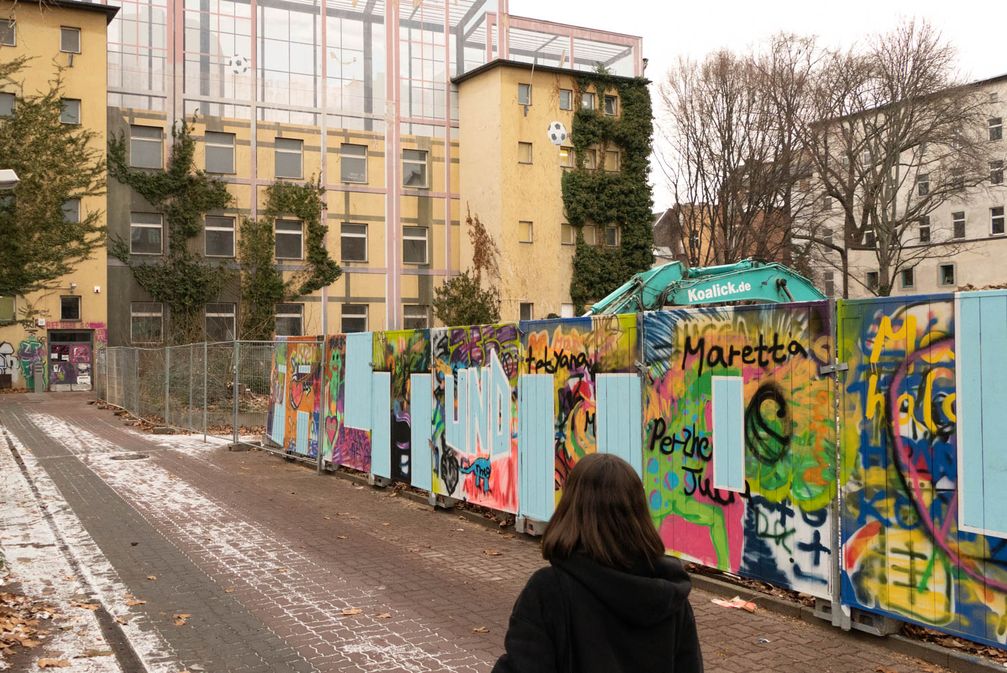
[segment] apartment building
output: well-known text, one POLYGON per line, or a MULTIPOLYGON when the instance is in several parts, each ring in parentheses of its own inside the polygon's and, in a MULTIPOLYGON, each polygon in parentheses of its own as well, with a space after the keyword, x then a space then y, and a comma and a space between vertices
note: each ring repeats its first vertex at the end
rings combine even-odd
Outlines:
MULTIPOLYGON (((509 272, 502 278, 503 320, 569 312, 570 232, 562 227, 561 148, 546 145, 546 126, 571 114, 560 107, 560 91, 570 90, 572 72, 603 66, 616 76, 642 75, 641 39, 511 16, 505 0, 197 0, 124 0, 108 36, 108 130, 129 140, 130 164, 156 171, 166 164, 173 123, 195 118, 196 166, 225 181, 233 197, 232 208, 207 214, 199 252, 233 270, 241 219, 262 214, 266 188, 275 181, 317 180, 325 188, 324 219, 328 226, 327 249, 344 274, 328 288, 277 307, 278 334, 309 334, 431 326, 431 304, 436 285, 468 266, 464 219, 469 208, 494 225, 509 272), (525 107, 516 102, 519 82, 536 89, 535 102, 525 107), (514 161, 524 142, 533 144, 531 163, 514 161)), ((108 258, 110 344, 159 344, 166 334, 167 308, 142 291, 127 264, 108 258)), ((125 185, 111 182, 108 194, 109 233, 131 243, 131 263, 165 254, 164 217, 125 185)), ((304 266, 304 229, 299 221, 285 217, 275 222, 277 264, 291 274, 304 266)), ((236 333, 241 307, 235 292, 225 292, 205 310, 209 339, 229 339, 236 333)))
MULTIPOLYGON (((49 90, 49 83, 61 72, 64 96, 61 122, 93 131, 93 145, 103 153, 106 143, 106 29, 118 9, 107 5, 65 0, 48 0, 44 3, 0 1, 0 62, 9 62, 19 57, 29 57, 28 66, 15 75, 22 87, 0 81, 0 117, 15 114, 18 95, 32 96, 49 90)), ((89 258, 46 290, 24 296, 0 298, 0 388, 29 388, 51 390, 91 390, 95 352, 107 344, 107 311, 106 250, 99 246, 89 258), (21 321, 31 319, 28 328, 21 321)), ((80 217, 88 213, 105 212, 105 197, 89 196, 64 203, 65 217, 80 217)))

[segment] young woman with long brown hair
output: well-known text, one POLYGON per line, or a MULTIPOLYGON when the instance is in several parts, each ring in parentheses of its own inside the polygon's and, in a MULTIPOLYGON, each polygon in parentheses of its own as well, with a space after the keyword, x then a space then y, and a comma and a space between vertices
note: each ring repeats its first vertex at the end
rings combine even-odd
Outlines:
POLYGON ((580 460, 568 476, 562 498, 542 539, 543 556, 551 564, 533 574, 514 606, 505 642, 506 653, 497 661, 492 673, 702 673, 703 667, 694 616, 688 599, 691 583, 680 562, 665 555, 663 543, 650 519, 641 480, 630 465, 616 456, 594 453, 580 460))

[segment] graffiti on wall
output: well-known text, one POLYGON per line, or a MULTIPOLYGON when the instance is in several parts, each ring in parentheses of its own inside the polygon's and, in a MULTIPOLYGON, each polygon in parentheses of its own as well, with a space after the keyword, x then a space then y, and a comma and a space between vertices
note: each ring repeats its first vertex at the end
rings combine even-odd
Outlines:
POLYGON ((904 301, 849 302, 840 306, 840 355, 850 366, 843 391, 844 425, 844 484, 842 577, 844 600, 853 606, 891 614, 978 640, 1003 645, 1007 640, 1007 541, 959 530, 958 503, 959 463, 957 454, 954 302, 952 294, 904 301))
POLYGON ((469 501, 499 510, 513 513, 517 511, 517 382, 521 356, 518 326, 513 324, 431 329, 434 404, 431 442, 434 493, 469 501))
POLYGON ((321 348, 314 337, 288 337, 280 340, 275 347, 270 380, 271 384, 270 408, 267 414, 267 433, 272 441, 282 447, 286 452, 306 456, 316 456, 319 448, 319 388, 321 364, 321 348))
POLYGON ((373 339, 373 359, 375 371, 385 371, 391 374, 390 444, 391 458, 391 479, 410 483, 412 450, 410 404, 411 373, 430 373, 430 346, 428 329, 375 332, 373 339))
POLYGON ((580 458, 596 451, 596 416, 597 412, 596 375, 602 373, 634 372, 637 343, 637 315, 622 315, 558 320, 535 321, 521 323, 524 348, 521 371, 528 374, 552 374, 554 378, 555 452, 555 496, 558 504, 568 473, 580 458))
POLYGON ((345 423, 346 378, 346 335, 338 335, 327 338, 325 349, 325 366, 324 379, 327 390, 323 422, 323 451, 324 459, 332 464, 369 472, 371 465, 370 433, 364 430, 348 427, 345 423))
POLYGON ((831 331, 826 303, 812 305, 691 309, 645 314, 642 320, 643 354, 647 372, 644 384, 644 481, 652 517, 669 552, 696 562, 816 595, 828 596, 830 582, 832 522, 829 507, 836 490, 834 425, 828 378, 819 375, 819 367, 830 362, 831 331), (743 402, 737 430, 743 437, 743 489, 716 488, 713 471, 717 445, 713 423, 713 378, 722 376, 740 378, 743 402))
POLYGON ((8 342, 0 342, 0 374, 5 375, 13 375, 17 366, 14 347, 8 342))
POLYGON ((34 378, 33 371, 37 365, 42 367, 43 391, 48 387, 48 368, 46 364, 46 347, 44 339, 40 339, 35 334, 30 334, 20 342, 17 351, 17 357, 23 382, 28 389, 34 391, 34 378))

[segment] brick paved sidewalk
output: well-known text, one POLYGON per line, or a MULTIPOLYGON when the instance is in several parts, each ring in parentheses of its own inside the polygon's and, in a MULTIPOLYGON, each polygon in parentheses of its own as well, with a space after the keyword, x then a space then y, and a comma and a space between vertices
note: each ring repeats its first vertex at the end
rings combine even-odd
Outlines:
MULTIPOLYGON (((521 536, 495 530, 394 494, 330 476, 318 476, 304 467, 261 452, 233 453, 195 437, 142 435, 124 426, 120 418, 89 405, 81 396, 50 396, 40 401, 21 396, 0 397, 0 424, 24 449, 29 469, 55 485, 127 590, 146 603, 128 608, 147 629, 147 639, 164 645, 145 659, 143 643, 134 646, 150 671, 172 660, 192 671, 436 671, 467 673, 488 671, 501 651, 510 609, 525 580, 542 562, 535 543, 521 536), (120 460, 133 452, 149 458, 120 460)), ((817 627, 761 610, 754 614, 714 606, 710 594, 696 589, 692 595, 709 672, 900 672, 946 670, 890 652, 881 641, 817 627)))

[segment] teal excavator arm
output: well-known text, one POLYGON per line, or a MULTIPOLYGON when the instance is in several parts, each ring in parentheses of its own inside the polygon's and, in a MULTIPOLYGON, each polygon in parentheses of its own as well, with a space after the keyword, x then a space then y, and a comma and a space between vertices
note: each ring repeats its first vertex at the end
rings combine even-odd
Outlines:
POLYGON ((764 263, 748 259, 734 264, 699 268, 686 268, 681 262, 674 262, 637 274, 609 295, 592 306, 587 315, 630 313, 641 311, 658 310, 666 306, 687 306, 746 301, 769 303, 779 303, 821 300, 825 298, 808 279, 777 263, 764 263))

